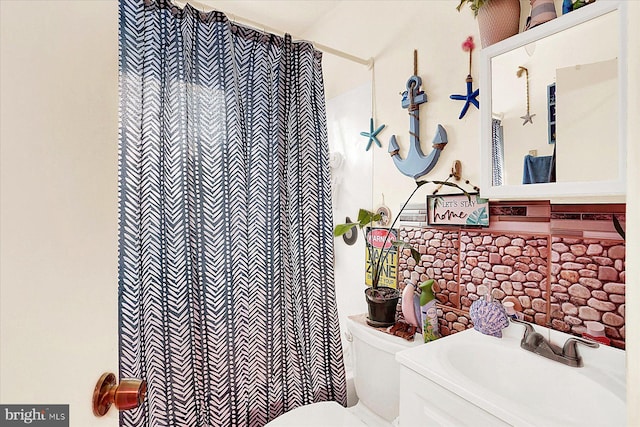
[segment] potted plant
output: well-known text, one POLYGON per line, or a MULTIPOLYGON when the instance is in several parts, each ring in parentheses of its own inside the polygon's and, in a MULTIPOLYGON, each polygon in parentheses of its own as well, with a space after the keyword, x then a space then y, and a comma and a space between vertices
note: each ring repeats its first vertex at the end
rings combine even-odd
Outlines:
POLYGON ((483 48, 512 36, 518 33, 520 18, 520 0, 460 0, 457 10, 460 11, 465 4, 468 4, 476 17, 477 17, 481 42, 483 48))
POLYGON ((479 9, 489 0, 460 0, 460 2, 458 6, 457 5, 457 10, 460 11, 462 7, 466 4, 468 4, 471 9, 474 13, 474 16, 477 17, 479 9))
MULTIPOLYGON (((403 241, 396 240, 387 245, 388 240, 391 233, 387 233, 379 251, 375 251, 371 244, 366 244, 369 257, 369 263, 367 270, 372 274, 371 287, 365 288, 365 296, 368 306, 368 314, 367 323, 376 327, 384 327, 393 325, 395 321, 396 310, 400 294, 398 289, 379 285, 382 268, 392 248, 410 248, 412 256, 416 262, 420 262, 420 254, 409 244, 403 241)), ((381 215, 365 209, 359 209, 357 222, 351 222, 335 225, 333 236, 341 236, 350 231, 353 227, 357 227, 361 230, 373 223, 381 219, 381 215)), ((418 189, 425 184, 430 183, 457 188, 470 198, 469 193, 456 184, 446 181, 417 181, 415 188, 404 203, 396 216, 389 229, 393 229, 400 215, 418 189)))

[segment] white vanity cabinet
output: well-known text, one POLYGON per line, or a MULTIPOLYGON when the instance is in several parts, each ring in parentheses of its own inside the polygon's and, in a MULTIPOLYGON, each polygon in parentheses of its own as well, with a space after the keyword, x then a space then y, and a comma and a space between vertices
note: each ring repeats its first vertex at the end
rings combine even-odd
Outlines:
POLYGON ((400 414, 400 427, 433 427, 440 426, 444 427, 459 426, 509 426, 505 422, 434 382, 405 366, 401 366, 400 414))

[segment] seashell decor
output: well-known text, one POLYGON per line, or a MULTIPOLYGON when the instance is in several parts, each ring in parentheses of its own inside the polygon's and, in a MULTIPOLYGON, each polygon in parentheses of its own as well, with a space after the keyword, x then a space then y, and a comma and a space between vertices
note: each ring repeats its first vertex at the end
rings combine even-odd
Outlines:
POLYGON ((488 301, 482 298, 473 303, 468 311, 475 329, 484 334, 502 338, 502 329, 506 328, 509 324, 506 312, 500 303, 493 301, 488 301))

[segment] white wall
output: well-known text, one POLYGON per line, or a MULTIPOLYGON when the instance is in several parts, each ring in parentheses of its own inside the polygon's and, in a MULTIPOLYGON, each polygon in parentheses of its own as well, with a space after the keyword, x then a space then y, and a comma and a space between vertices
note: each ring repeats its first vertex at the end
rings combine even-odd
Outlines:
POLYGON ((91 408, 91 398, 96 381, 104 371, 117 372, 117 123, 118 98, 117 77, 117 1, 21 1, 1 0, 0 5, 1 120, 0 315, 0 402, 4 404, 70 404, 70 425, 76 427, 117 425, 117 411, 113 410, 103 419, 94 418, 91 408))
MULTIPOLYGON (((462 176, 478 185, 480 178, 480 171, 477 166, 480 155, 479 142, 479 111, 472 105, 463 120, 458 118, 464 102, 449 99, 450 94, 460 94, 466 91, 465 81, 468 71, 468 54, 460 48, 467 36, 473 35, 477 46, 474 52, 473 65, 474 88, 478 87, 480 42, 476 23, 471 12, 465 9, 459 13, 450 1, 413 2, 414 8, 407 10, 409 18, 405 29, 397 35, 376 58, 376 71, 377 117, 388 126, 381 135, 385 149, 376 149, 374 160, 374 194, 383 193, 387 195, 387 203, 395 213, 413 189, 414 180, 399 173, 387 151, 388 140, 393 134, 397 136, 403 159, 407 153, 409 142, 409 118, 407 110, 401 108, 401 97, 398 93, 405 90, 407 79, 413 74, 413 50, 418 49, 418 73, 422 79, 428 102, 420 107, 421 145, 426 155, 431 151, 431 144, 437 125, 442 123, 448 134, 448 143, 441 155, 438 164, 425 178, 432 180, 443 180, 447 178, 454 160, 462 161, 462 176)), ((413 198, 414 202, 422 201, 436 187, 424 185, 413 198)), ((482 104, 482 93, 479 98, 482 104)))
POLYGON ((619 155, 618 145, 614 143, 620 139, 617 126, 619 121, 618 72, 617 57, 611 60, 558 69, 556 73, 557 89, 561 95, 557 97, 556 105, 557 129, 557 140, 562 142, 556 143, 556 177, 558 182, 616 180, 619 175, 618 161, 619 155), (598 148, 594 150, 593 141, 598 148), (581 153, 577 157, 574 153, 581 153))
MULTIPOLYGON (((334 103, 355 102, 354 89, 364 84, 374 75, 375 126, 386 124, 385 128, 378 136, 383 148, 375 146, 365 155, 373 157, 372 169, 367 171, 368 163, 361 163, 361 172, 351 170, 352 178, 342 184, 342 192, 348 187, 354 192, 364 188, 371 200, 370 204, 354 204, 350 198, 350 206, 375 207, 380 203, 383 193, 386 204, 394 216, 413 189, 414 179, 403 175, 397 170, 387 151, 389 138, 395 134, 401 147, 401 156, 406 156, 409 142, 409 118, 407 110, 401 107, 401 92, 405 91, 407 79, 413 74, 413 50, 418 49, 418 72, 429 101, 420 107, 421 141, 426 155, 431 151, 431 144, 438 122, 447 130, 449 142, 435 168, 426 179, 445 180, 455 159, 463 162, 463 176, 475 184, 479 184, 480 172, 477 166, 480 154, 479 145, 479 110, 472 106, 462 120, 458 118, 464 102, 450 100, 448 95, 465 93, 468 70, 468 54, 460 48, 467 36, 473 35, 477 46, 473 64, 474 88, 478 87, 479 54, 480 44, 477 27, 471 11, 463 10, 460 14, 449 0, 404 2, 386 1, 368 2, 365 8, 362 2, 346 2, 340 5, 340 10, 344 15, 344 25, 349 25, 349 14, 357 13, 359 20, 373 22, 379 14, 388 17, 388 23, 377 27, 376 40, 360 37, 355 33, 347 41, 329 34, 318 24, 303 35, 310 40, 319 40, 328 45, 351 52, 373 51, 375 58, 374 70, 325 53, 322 58, 329 113, 334 103)), ((336 281, 339 313, 341 317, 366 311, 362 281, 353 281, 364 274, 364 246, 345 247, 342 241, 336 240, 336 281)), ((358 117, 359 125, 350 130, 352 143, 357 145, 364 157, 363 144, 367 140, 359 135, 359 131, 368 131, 371 106, 367 98, 358 117)), ((425 186, 412 198, 413 202, 423 201, 436 186, 425 186)), ((332 15, 326 18, 333 22, 340 22, 340 18, 332 15)), ((344 217, 336 217, 334 222, 343 222, 344 217)), ((338 205, 338 211, 345 208, 338 205)))
MULTIPOLYGON (((367 130, 361 126, 368 123, 370 116, 371 82, 366 82, 359 86, 331 99, 327 100, 326 106, 329 147, 332 154, 340 154, 343 159, 341 166, 332 171, 333 197, 333 215, 335 224, 344 223, 347 217, 356 222, 359 208, 374 210, 371 191, 372 149, 365 151, 368 139, 359 135, 360 131, 367 130)), ((347 316, 363 313, 367 310, 364 294, 365 284, 365 243, 363 234, 359 230, 356 243, 350 246, 345 243, 341 237, 335 239, 334 261, 336 291, 341 330, 345 330, 347 316)), ((350 348, 345 344, 344 348, 347 352, 350 348)))

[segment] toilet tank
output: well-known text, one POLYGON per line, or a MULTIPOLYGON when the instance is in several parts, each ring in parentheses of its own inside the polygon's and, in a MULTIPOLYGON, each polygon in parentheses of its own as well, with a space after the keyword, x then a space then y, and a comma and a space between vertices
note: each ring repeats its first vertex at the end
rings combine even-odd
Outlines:
POLYGON ((366 324, 365 315, 350 316, 347 320, 347 328, 351 335, 352 343, 352 357, 356 392, 360 403, 364 405, 371 411, 389 422, 393 421, 399 415, 399 385, 400 365, 395 359, 395 354, 399 351, 423 344, 420 340, 409 341, 374 329, 366 324))

